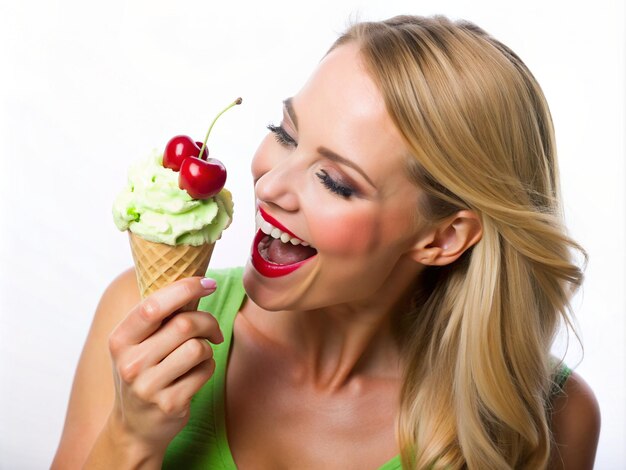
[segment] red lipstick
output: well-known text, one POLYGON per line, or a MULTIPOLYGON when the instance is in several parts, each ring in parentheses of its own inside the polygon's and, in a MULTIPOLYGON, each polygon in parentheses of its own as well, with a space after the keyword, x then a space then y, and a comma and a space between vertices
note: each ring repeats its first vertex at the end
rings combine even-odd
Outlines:
MULTIPOLYGON (((261 253, 262 250, 265 254, 269 247, 269 243, 284 243, 279 240, 275 240, 271 237, 259 229, 254 238, 252 249, 251 261, 254 268, 262 275, 269 278, 274 278, 290 274, 302 266, 309 260, 315 256, 316 252, 311 256, 300 261, 289 264, 280 264, 267 260, 261 253)), ((269 223, 273 226, 295 238, 300 238, 282 225, 282 224, 260 207, 258 207, 262 219, 269 223)))
POLYGON ((274 278, 283 276, 291 273, 299 268, 315 256, 306 259, 292 264, 284 265, 272 263, 264 259, 259 250, 259 245, 261 241, 266 235, 260 230, 258 230, 253 242, 251 259, 253 267, 262 275, 269 278, 274 278))

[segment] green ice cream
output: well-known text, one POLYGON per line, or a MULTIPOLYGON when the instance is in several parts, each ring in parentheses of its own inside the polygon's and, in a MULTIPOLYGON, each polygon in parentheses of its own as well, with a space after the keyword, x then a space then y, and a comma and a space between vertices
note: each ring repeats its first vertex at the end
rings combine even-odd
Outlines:
POLYGON ((116 226, 122 231, 128 230, 149 241, 171 245, 191 245, 196 246, 208 243, 213 243, 221 237, 222 231, 228 227, 232 220, 233 204, 230 192, 225 189, 213 197, 205 200, 193 199, 186 191, 179 188, 178 183, 179 173, 162 166, 162 155, 155 151, 151 156, 132 165, 129 170, 127 185, 114 201, 113 214, 116 226))

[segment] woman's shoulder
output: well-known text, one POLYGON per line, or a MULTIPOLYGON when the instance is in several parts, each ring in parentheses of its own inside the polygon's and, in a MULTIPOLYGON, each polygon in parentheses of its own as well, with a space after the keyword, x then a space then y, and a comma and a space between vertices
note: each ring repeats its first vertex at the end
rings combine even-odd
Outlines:
POLYGON ((136 303, 140 297, 140 296, 136 273, 134 267, 129 267, 118 274, 109 284, 103 294, 102 297, 106 299, 110 297, 131 303, 136 303))
POLYGON ((119 274, 112 280, 101 295, 94 317, 92 325, 92 331, 104 335, 108 335, 116 324, 121 321, 130 309, 141 300, 141 298, 134 268, 130 267, 119 274))
POLYGON ((582 469, 593 468, 600 429, 601 418, 598 402, 591 388, 583 378, 575 372, 570 372, 559 391, 551 399, 551 423, 555 446, 555 451, 552 456, 550 468, 557 469, 563 468, 572 469, 582 469))

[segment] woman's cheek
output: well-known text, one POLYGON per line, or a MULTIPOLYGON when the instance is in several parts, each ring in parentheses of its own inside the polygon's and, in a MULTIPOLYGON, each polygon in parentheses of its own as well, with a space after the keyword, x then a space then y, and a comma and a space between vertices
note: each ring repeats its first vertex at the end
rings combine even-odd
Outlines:
POLYGON ((374 249, 378 244, 380 237, 375 218, 359 216, 354 214, 345 214, 329 219, 316 221, 315 231, 312 231, 313 235, 314 245, 319 251, 339 256, 344 255, 348 256, 366 253, 374 249))

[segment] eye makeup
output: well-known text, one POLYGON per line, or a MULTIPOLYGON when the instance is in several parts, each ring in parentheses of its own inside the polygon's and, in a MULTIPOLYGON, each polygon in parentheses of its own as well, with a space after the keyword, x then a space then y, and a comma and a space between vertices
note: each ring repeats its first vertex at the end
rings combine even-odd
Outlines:
POLYGON ((267 127, 268 130, 273 133, 278 143, 285 146, 290 146, 297 147, 297 143, 285 130, 282 125, 277 126, 273 124, 268 124, 267 127))
POLYGON ((334 179, 324 170, 320 170, 316 175, 322 183, 328 190, 345 198, 350 198, 354 194, 355 190, 348 186, 334 179))
MULTIPOLYGON (((354 194, 355 190, 352 188, 332 178, 326 170, 321 170, 316 173, 316 175, 327 190, 342 197, 348 199, 354 194)), ((277 126, 270 123, 267 127, 269 131, 273 133, 278 143, 287 147, 297 147, 297 143, 285 130, 282 126, 277 126)))

